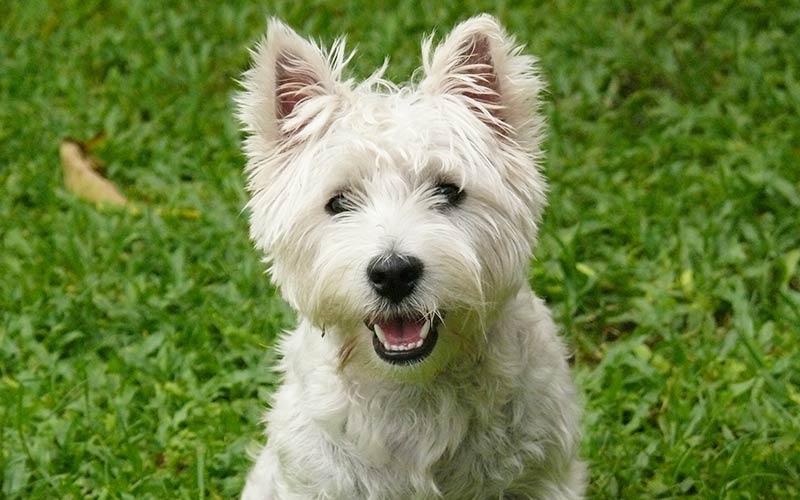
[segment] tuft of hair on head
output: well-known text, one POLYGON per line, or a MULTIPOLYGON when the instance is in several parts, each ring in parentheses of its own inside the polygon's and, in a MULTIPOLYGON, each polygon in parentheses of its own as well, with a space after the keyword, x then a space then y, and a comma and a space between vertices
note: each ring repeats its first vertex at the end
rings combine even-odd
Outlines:
POLYGON ((422 46, 423 67, 425 75, 420 84, 421 91, 430 95, 440 95, 459 100, 473 111, 478 117, 502 136, 535 150, 540 142, 542 128, 538 96, 544 85, 538 74, 537 61, 533 56, 522 54, 523 46, 517 44, 514 38, 507 34, 495 18, 485 13, 467 20, 456 26, 434 50, 432 36, 425 39, 422 46))

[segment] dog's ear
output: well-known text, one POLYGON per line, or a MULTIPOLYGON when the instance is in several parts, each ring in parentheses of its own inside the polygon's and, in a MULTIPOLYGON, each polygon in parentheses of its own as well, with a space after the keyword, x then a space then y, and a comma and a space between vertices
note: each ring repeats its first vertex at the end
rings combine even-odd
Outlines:
POLYGON ((482 120, 503 135, 509 135, 517 139, 533 139, 538 133, 540 119, 537 112, 538 94, 544 85, 537 73, 536 58, 522 54, 522 48, 510 37, 493 17, 485 14, 470 19, 456 26, 440 45, 433 51, 431 37, 423 41, 423 67, 426 75, 420 84, 420 90, 426 94, 451 96, 461 100, 482 120))
POLYGON ((279 20, 273 18, 269 21, 267 35, 252 52, 252 67, 244 75, 242 82, 244 89, 236 98, 238 109, 238 116, 248 133, 266 141, 297 140, 301 132, 310 133, 324 125, 335 106, 343 87, 338 80, 345 62, 343 40, 337 41, 327 53, 315 43, 303 38, 279 20))

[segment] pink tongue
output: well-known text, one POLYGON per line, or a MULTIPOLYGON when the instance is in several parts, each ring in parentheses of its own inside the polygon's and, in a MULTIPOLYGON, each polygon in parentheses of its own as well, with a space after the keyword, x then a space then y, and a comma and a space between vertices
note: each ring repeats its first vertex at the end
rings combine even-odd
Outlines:
POLYGON ((403 321, 399 320, 388 322, 379 322, 378 324, 383 332, 385 338, 388 343, 393 345, 412 344, 421 339, 420 333, 425 321, 403 321))

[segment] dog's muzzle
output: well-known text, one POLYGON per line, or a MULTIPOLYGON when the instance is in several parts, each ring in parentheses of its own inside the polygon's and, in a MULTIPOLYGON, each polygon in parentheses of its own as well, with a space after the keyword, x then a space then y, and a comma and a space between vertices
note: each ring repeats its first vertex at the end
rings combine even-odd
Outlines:
POLYGON ((372 323, 366 322, 367 326, 373 333, 372 341, 374 350, 379 357, 388 363, 400 365, 408 365, 420 362, 430 355, 436 345, 438 338, 438 328, 440 321, 437 316, 432 319, 423 318, 396 317, 388 319, 379 319, 372 323))

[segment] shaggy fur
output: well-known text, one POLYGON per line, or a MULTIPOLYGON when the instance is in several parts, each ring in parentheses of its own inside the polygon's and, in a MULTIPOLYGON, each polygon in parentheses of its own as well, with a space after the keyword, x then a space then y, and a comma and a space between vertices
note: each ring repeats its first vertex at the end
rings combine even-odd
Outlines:
POLYGON ((253 51, 253 67, 243 77, 244 92, 237 97, 239 116, 245 127, 251 237, 266 256, 273 280, 300 317, 298 328, 281 339, 283 382, 266 417, 269 438, 249 475, 243 499, 388 499, 581 498, 586 470, 577 455, 580 414, 563 347, 546 307, 528 288, 526 276, 547 187, 537 167, 543 130, 536 99, 542 87, 533 57, 524 54, 492 17, 483 15, 458 25, 435 50, 430 37, 423 41, 423 70, 418 82, 399 87, 383 79, 381 69, 360 85, 341 77, 348 58, 341 39, 328 51, 302 38, 278 20, 270 21, 267 37, 253 51), (378 325, 404 320, 418 335, 423 321, 437 330, 438 340, 428 356, 410 363, 390 363, 378 355, 378 325), (394 302, 380 295, 368 277, 370 263, 391 253, 418 258, 425 268, 409 296, 394 302), (444 186, 457 186, 457 197, 444 186))

